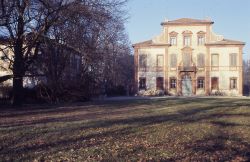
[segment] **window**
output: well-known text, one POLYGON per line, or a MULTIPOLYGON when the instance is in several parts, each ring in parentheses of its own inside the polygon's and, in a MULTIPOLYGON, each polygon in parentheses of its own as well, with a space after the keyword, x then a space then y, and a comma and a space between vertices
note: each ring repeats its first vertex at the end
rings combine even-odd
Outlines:
POLYGON ((184 46, 190 46, 191 44, 191 40, 190 36, 184 36, 184 46))
POLYGON ((211 59, 211 66, 219 66, 219 54, 212 54, 211 59))
POLYGON ((164 81, 163 77, 157 77, 156 80, 156 89, 159 90, 163 90, 163 85, 164 81))
POLYGON ((237 78, 230 78, 230 89, 237 89, 237 78))
POLYGON ((146 68, 147 64, 147 55, 143 54, 141 55, 139 55, 139 67, 142 68, 146 68))
POLYGON ((171 89, 175 89, 176 87, 176 78, 170 78, 170 87, 171 89))
POLYGON ((230 66, 232 67, 233 66, 237 66, 237 54, 235 53, 231 53, 230 56, 230 66))
POLYGON ((205 66, 205 55, 203 54, 198 54, 197 59, 197 66, 201 68, 205 66))
POLYGON ((139 80, 139 90, 146 90, 146 78, 144 77, 140 77, 139 80))
POLYGON ((205 43, 205 37, 202 35, 198 35, 198 45, 204 45, 205 43))
POLYGON ((218 90, 219 88, 219 78, 217 77, 212 77, 211 80, 211 89, 214 90, 218 90))
POLYGON ((205 86, 204 77, 199 77, 197 80, 197 88, 200 89, 204 89, 205 86))
POLYGON ((170 45, 172 45, 172 46, 177 44, 177 40, 176 36, 172 36, 171 38, 170 36, 170 45))
POLYGON ((176 68, 177 64, 177 55, 175 54, 171 54, 170 57, 170 67, 172 68, 176 68))
POLYGON ((157 67, 163 67, 163 55, 157 55, 157 67))
POLYGON ((183 56, 183 66, 186 67, 190 67, 191 61, 191 55, 188 53, 184 53, 183 56))

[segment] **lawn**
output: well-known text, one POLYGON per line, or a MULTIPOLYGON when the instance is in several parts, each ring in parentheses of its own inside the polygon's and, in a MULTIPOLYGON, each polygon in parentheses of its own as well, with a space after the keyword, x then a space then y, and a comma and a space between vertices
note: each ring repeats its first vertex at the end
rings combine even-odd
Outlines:
POLYGON ((0 109, 0 161, 250 161, 250 99, 226 98, 169 98, 165 99, 111 101, 59 106, 27 106, 19 110, 5 109, 0 109))

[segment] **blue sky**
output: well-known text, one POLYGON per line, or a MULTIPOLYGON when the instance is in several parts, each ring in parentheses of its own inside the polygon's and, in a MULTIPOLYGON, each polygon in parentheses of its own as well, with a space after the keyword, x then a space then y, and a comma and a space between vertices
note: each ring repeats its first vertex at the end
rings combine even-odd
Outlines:
POLYGON ((204 19, 207 17, 211 18, 215 22, 213 25, 213 31, 217 34, 223 35, 224 38, 242 41, 247 43, 243 50, 244 54, 244 59, 250 59, 250 0, 130 0, 128 4, 128 8, 129 18, 126 24, 126 29, 129 35, 131 43, 134 43, 142 41, 148 40, 157 35, 161 32, 162 28, 159 24, 166 18, 172 20, 180 18, 189 18, 204 19))

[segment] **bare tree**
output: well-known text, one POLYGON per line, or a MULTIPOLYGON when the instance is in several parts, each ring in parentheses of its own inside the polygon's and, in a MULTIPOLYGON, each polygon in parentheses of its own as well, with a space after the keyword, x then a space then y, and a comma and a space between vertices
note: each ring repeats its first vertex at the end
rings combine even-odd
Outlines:
POLYGON ((23 88, 23 78, 27 72, 34 63, 38 56, 41 45, 44 41, 43 37, 54 39, 53 31, 52 28, 56 28, 61 35, 61 38, 65 45, 69 46, 76 51, 81 51, 85 66, 85 76, 90 77, 94 68, 99 70, 97 65, 103 64, 102 62, 95 60, 101 57, 101 50, 108 44, 101 42, 105 36, 101 33, 104 28, 109 27, 107 22, 113 21, 117 18, 121 19, 121 12, 120 8, 127 0, 105 0, 101 1, 87 0, 18 0, 0 0, 0 36, 7 37, 8 42, 6 48, 10 49, 14 54, 14 58, 8 58, 10 66, 9 66, 13 73, 13 105, 17 106, 22 104, 23 88))

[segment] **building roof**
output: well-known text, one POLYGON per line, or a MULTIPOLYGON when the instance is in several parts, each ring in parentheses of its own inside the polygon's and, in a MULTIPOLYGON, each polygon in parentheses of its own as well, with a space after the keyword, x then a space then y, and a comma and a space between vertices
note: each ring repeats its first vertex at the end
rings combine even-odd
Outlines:
POLYGON ((168 46, 171 44, 165 43, 155 43, 151 40, 146 41, 133 44, 132 46, 135 47, 141 47, 156 46, 168 46))
POLYGON ((152 40, 149 40, 145 41, 133 44, 133 46, 147 45, 148 45, 152 44, 152 40))
POLYGON ((174 20, 162 22, 161 25, 180 25, 195 24, 213 24, 214 22, 210 20, 202 19, 196 19, 186 18, 182 18, 180 19, 174 20))
POLYGON ((206 43, 206 45, 245 45, 245 42, 238 41, 234 40, 226 39, 222 39, 224 40, 214 42, 206 43))

